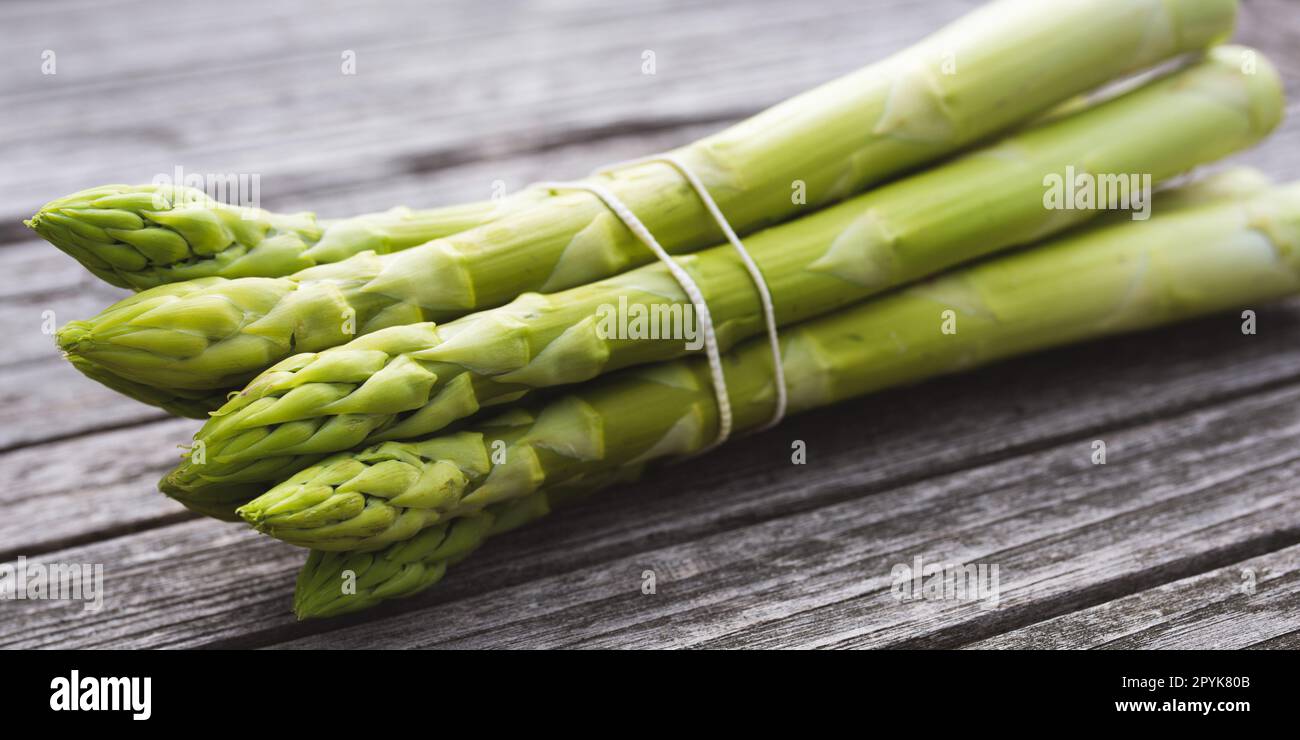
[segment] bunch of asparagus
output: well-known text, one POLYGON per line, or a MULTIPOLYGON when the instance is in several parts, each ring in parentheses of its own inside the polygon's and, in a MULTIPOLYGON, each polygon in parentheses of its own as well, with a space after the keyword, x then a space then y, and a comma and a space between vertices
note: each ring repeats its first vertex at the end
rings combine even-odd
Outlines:
MULTIPOLYGON (((718 434, 720 413, 708 363, 678 337, 641 338, 608 331, 608 307, 635 305, 647 316, 685 310, 691 303, 671 274, 605 205, 588 193, 532 188, 498 201, 417 211, 402 208, 335 221, 222 204, 183 188, 108 185, 48 203, 28 224, 100 278, 141 292, 58 332, 59 347, 83 374, 141 401, 205 420, 183 462, 159 484, 163 492, 204 515, 247 522, 270 536, 313 550, 298 580, 294 608, 304 619, 353 611, 426 589, 487 538, 605 487, 632 480, 648 465, 705 452, 718 434)), ((1253 50, 1223 45, 1235 18, 1234 0, 1100 0, 1059 3, 999 0, 896 55, 674 152, 709 190, 763 273, 775 310, 791 413, 1033 351, 1280 297, 1300 290, 1300 187, 1277 187, 1255 172, 1235 170, 1161 192, 1143 222, 1097 208, 1052 208, 1045 196, 1047 177, 1068 172, 1141 174, 1157 185, 1261 141, 1277 124, 1284 107, 1277 73, 1253 50), (1110 82, 1176 58, 1172 71, 1122 94, 1090 94, 1110 82)), ((770 418, 778 391, 757 289, 704 206, 676 168, 648 161, 592 177, 630 207, 701 288, 722 349, 725 386, 737 430, 756 429, 770 418)))

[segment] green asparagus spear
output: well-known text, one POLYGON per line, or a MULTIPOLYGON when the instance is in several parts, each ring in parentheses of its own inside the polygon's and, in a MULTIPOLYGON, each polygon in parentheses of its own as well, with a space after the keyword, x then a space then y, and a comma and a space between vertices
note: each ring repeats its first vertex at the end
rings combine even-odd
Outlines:
POLYGON ((550 513, 554 506, 567 505, 609 485, 634 479, 638 469, 628 468, 561 484, 517 499, 492 506, 474 514, 423 530, 413 538, 377 552, 336 552, 312 551, 298 576, 294 598, 294 610, 299 619, 327 617, 363 610, 384 601, 412 595, 428 588, 442 579, 447 567, 465 558, 488 538, 519 527, 550 513))
MULTIPOLYGON (((1192 181, 1171 186, 1157 193, 1155 201, 1162 212, 1199 206, 1259 194, 1275 186, 1273 180, 1264 173, 1251 167, 1241 166, 1232 166, 1200 177, 1192 181)), ((1102 223, 1130 219, 1130 214, 1122 210, 1102 217, 1102 223)))
MULTIPOLYGON (((698 174, 738 232, 746 233, 845 198, 889 177, 955 151, 1034 116, 1058 102, 1125 73, 1219 41, 1231 30, 1235 0, 1101 0, 1063 4, 1024 0, 1003 0, 985 6, 907 51, 783 103, 743 123, 673 153, 698 174)), ((298 351, 317 351, 389 326, 447 319, 507 302, 526 291, 553 292, 603 278, 654 259, 606 207, 586 192, 550 192, 537 203, 477 228, 391 255, 364 254, 279 278, 206 279, 193 287, 158 286, 85 322, 74 322, 59 333, 59 347, 88 367, 146 386, 186 396, 241 387, 259 371, 298 351)), ((630 206, 670 252, 690 252, 718 241, 718 231, 699 199, 671 166, 645 162, 594 178, 630 206)))
POLYGON ((501 521, 498 514, 516 513, 524 520, 537 518, 547 513, 548 504, 545 493, 540 492, 498 507, 425 529, 414 537, 379 553, 313 551, 299 574, 295 590, 294 609, 300 618, 332 616, 368 608, 384 600, 398 598, 424 590, 441 580, 448 566, 464 558, 480 545, 501 521))
MULTIPOLYGON (((1144 222, 1105 224, 1041 246, 980 264, 788 329, 782 334, 783 362, 792 412, 828 405, 848 398, 1062 344, 1155 326, 1220 310, 1279 298, 1300 290, 1300 183, 1235 201, 1178 209, 1144 222)), ((321 550, 376 550, 407 539, 423 530, 577 477, 700 452, 712 442, 717 430, 717 407, 705 362, 695 358, 630 369, 583 386, 532 411, 516 407, 491 424, 418 442, 386 442, 359 453, 341 453, 303 471, 239 509, 240 516, 260 530, 290 543, 321 550)), ((764 424, 773 410, 772 360, 765 341, 752 339, 725 355, 726 381, 738 431, 764 424)))
MULTIPOLYGON (((797 323, 957 264, 1065 229, 1099 213, 1093 210, 1044 209, 1044 176, 1073 166, 1095 173, 1145 173, 1158 182, 1260 139, 1276 124, 1281 110, 1281 83, 1266 65, 1249 76, 1239 72, 1240 49, 1223 47, 1201 63, 1082 114, 1013 136, 997 145, 749 238, 747 247, 767 279, 780 325, 797 323)), ((529 389, 583 381, 617 368, 671 359, 687 352, 681 336, 621 337, 609 332, 620 306, 640 307, 643 316, 686 316, 687 299, 661 263, 552 295, 526 294, 510 304, 438 326, 427 323, 390 328, 325 351, 295 355, 265 372, 223 406, 195 436, 204 454, 184 462, 160 484, 169 495, 208 510, 222 502, 240 503, 329 453, 379 441, 425 437, 485 406, 514 400, 529 389)), ((701 286, 724 349, 763 330, 762 316, 751 277, 728 245, 679 259, 701 286)))
POLYGON ((410 540, 398 543, 376 552, 332 552, 313 550, 299 573, 294 594, 294 611, 299 619, 320 618, 361 611, 384 601, 414 595, 441 581, 447 568, 468 556, 489 538, 515 529, 551 513, 554 508, 567 506, 611 485, 635 480, 640 474, 641 466, 628 467, 577 478, 513 500, 487 507, 476 514, 423 530, 410 540))
POLYGON ((312 213, 283 214, 221 203, 196 188, 167 185, 111 185, 85 190, 48 203, 26 224, 103 280, 116 286, 138 290, 201 277, 285 276, 316 265, 336 262, 364 251, 387 254, 483 225, 538 198, 536 193, 521 194, 512 198, 419 211, 402 208, 333 221, 318 221, 312 213))

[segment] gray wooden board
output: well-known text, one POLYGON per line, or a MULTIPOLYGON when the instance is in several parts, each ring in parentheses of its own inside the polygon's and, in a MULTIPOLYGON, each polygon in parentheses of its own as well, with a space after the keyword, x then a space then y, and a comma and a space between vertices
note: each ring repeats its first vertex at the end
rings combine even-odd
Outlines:
MULTIPOLYGON (((428 594, 365 614, 321 623, 294 624, 287 605, 302 552, 237 527, 195 518, 152 489, 194 424, 133 404, 81 378, 61 361, 41 323, 48 310, 61 322, 91 313, 123 294, 87 278, 70 259, 27 237, 15 223, 47 198, 100 182, 146 180, 179 164, 189 171, 260 172, 266 206, 338 216, 402 203, 419 206, 487 197, 497 179, 513 190, 537 179, 578 176, 596 165, 674 146, 914 40, 975 3, 689 2, 440 5, 386 2, 363 14, 348 3, 312 3, 312 24, 290 23, 299 3, 171 6, 165 15, 123 2, 0 4, 0 98, 7 112, 0 133, 0 275, 0 327, 9 342, 0 369, 0 556, 105 563, 109 594, 105 611, 91 614, 59 602, 0 602, 0 644, 11 646, 384 645, 779 646, 1297 646, 1294 548, 1300 517, 1289 491, 1300 377, 1300 303, 1262 309, 1260 336, 1241 337, 1231 316, 1055 352, 818 412, 569 511, 488 545, 428 594), (946 602, 900 603, 888 594, 889 567, 916 554, 990 560, 1003 566, 1001 608, 946 602), (1264 573, 1250 600, 1218 587, 1244 566, 1264 573), (793 438, 810 444, 811 464, 800 469, 783 462, 793 438), (1088 444, 1099 437, 1112 445, 1107 467, 1087 464, 1088 444), (358 51, 359 76, 337 74, 341 49, 358 51), (40 52, 58 51, 59 75, 39 76, 40 52), (656 50, 659 74, 640 75, 641 51, 656 50), (639 594, 640 572, 659 573, 658 594, 639 594), (225 50, 190 64, 195 43, 225 50)), ((1238 39, 1264 49, 1284 72, 1293 102, 1300 97, 1299 4, 1291 0, 1245 0, 1238 39)), ((1288 120, 1266 144, 1234 159, 1290 180, 1300 168, 1300 103, 1292 102, 1288 120)))
POLYGON ((1248 648, 1296 638, 1300 625, 1300 546, 1273 552, 1044 621, 968 645, 972 649, 1036 649, 1097 647, 1106 649, 1177 648, 1193 643, 1215 648, 1248 648))
POLYGON ((270 7, 254 2, 169 6, 169 13, 141 13, 148 3, 96 4, 80 9, 76 24, 62 22, 47 11, 16 13, 5 22, 3 106, 11 113, 0 126, 9 165, 0 176, 0 213, 31 211, 43 197, 107 181, 146 181, 179 165, 192 172, 258 173, 268 193, 312 190, 345 181, 361 186, 383 182, 393 173, 530 150, 558 141, 579 141, 610 133, 661 129, 695 121, 734 118, 860 66, 916 39, 978 3, 973 0, 928 3, 882 2, 870 11, 848 2, 795 4, 774 0, 699 3, 680 0, 617 4, 588 0, 559 7, 522 2, 460 4, 436 7, 417 2, 368 4, 364 12, 346 1, 311 7, 312 23, 292 23, 300 4, 270 7), (58 74, 40 75, 43 51, 54 51, 58 74), (357 75, 340 73, 343 51, 356 52, 357 75), (643 51, 656 53, 656 75, 641 74, 643 51), (200 61, 192 58, 195 38, 211 45, 200 61), (107 101, 91 118, 83 115, 90 100, 107 101), (122 38, 156 38, 156 44, 122 45, 122 38), (817 54, 806 53, 808 39, 817 39, 817 54))

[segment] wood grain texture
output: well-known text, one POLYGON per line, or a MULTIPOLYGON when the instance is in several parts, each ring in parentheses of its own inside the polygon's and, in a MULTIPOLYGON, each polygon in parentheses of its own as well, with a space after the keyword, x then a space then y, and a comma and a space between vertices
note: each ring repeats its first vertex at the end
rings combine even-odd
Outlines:
POLYGON ((146 13, 147 3, 97 4, 81 8, 76 23, 60 22, 55 13, 17 14, 4 24, 4 81, 0 102, 12 113, 0 127, 10 164, 0 176, 0 214, 24 215, 51 197, 102 182, 149 180, 180 165, 189 171, 259 173, 267 194, 382 182, 396 172, 427 169, 630 131, 656 131, 692 122, 738 118, 898 49, 978 4, 975 0, 946 0, 932 3, 880 2, 869 12, 850 2, 792 4, 774 0, 730 0, 714 3, 667 0, 613 6, 593 0, 561 4, 521 2, 428 5, 411 0, 368 4, 364 12, 348 2, 312 4, 311 23, 294 22, 300 7, 236 1, 210 7, 179 5, 164 13, 146 13), (59 74, 41 76, 41 53, 55 51, 59 74), (340 74, 343 50, 356 52, 357 75, 340 74), (641 74, 642 52, 655 51, 657 75, 641 74), (214 50, 196 64, 192 52, 197 38, 214 50), (113 103, 83 116, 89 98, 113 103), (818 38, 818 54, 807 54, 805 41, 818 38), (123 39, 151 39, 149 44, 121 44, 123 39))
POLYGON ((224 637, 235 637, 260 627, 292 623, 287 601, 297 567, 305 557, 302 552, 238 526, 207 521, 193 521, 155 528, 30 559, 47 563, 87 563, 104 565, 104 609, 86 612, 80 603, 68 601, 17 601, 5 603, 4 633, 0 635, 0 648, 121 648, 199 646, 224 637), (260 625, 258 617, 271 620, 269 625, 260 625))
POLYGON ((87 444, 85 438, 76 438, 18 449, 0 455, 0 468, 5 492, 0 520, 0 557, 8 559, 21 554, 32 555, 87 541, 110 538, 138 528, 145 528, 187 517, 186 510, 157 491, 154 484, 180 459, 178 445, 189 440, 199 422, 174 418, 163 422, 132 426, 96 433, 93 444, 87 444))
POLYGON ((1122 649, 1181 648, 1190 644, 1219 649, 1274 648, 1293 641, 1300 626, 1300 547, 1290 547, 1048 620, 967 645, 973 649, 1022 649, 1089 648, 1122 649))
MULTIPOLYGON (((238 527, 194 518, 154 490, 154 483, 197 423, 166 418, 84 380, 62 361, 41 324, 48 310, 61 322, 93 313, 122 294, 89 278, 69 259, 28 237, 15 221, 47 198, 104 181, 140 181, 170 170, 261 172, 265 206, 340 216, 404 203, 415 207, 487 197, 497 179, 513 190, 535 180, 579 176, 597 165, 672 147, 911 42, 976 2, 717 2, 457 4, 384 3, 362 14, 350 3, 312 4, 313 23, 296 23, 297 4, 184 5, 153 14, 142 0, 0 4, 0 151, 0 290, 0 327, 8 341, 0 369, 0 556, 106 564, 108 597, 102 613, 59 602, 0 602, 0 645, 9 647, 376 646, 559 646, 1078 647, 1298 647, 1295 551, 1300 519, 1292 489, 1300 384, 1300 302, 1260 308, 1260 335, 1243 338, 1232 314, 1147 334, 1066 349, 816 412, 500 539, 457 568, 431 593, 347 619, 297 625, 287 610, 301 551, 238 527), (1002 567, 1001 607, 947 602, 900 603, 889 593, 889 568, 916 555, 993 561, 1002 567), (1219 590, 1220 580, 1250 562, 1263 573, 1252 601, 1219 590), (38 75, 41 49, 61 49, 56 79, 38 75), (338 75, 339 51, 357 49, 360 75, 338 75), (786 463, 793 438, 809 443, 810 465, 786 463), (1111 445, 1108 466, 1087 461, 1095 438, 1111 445), (227 51, 191 65, 189 51, 202 42, 227 51), (640 53, 658 53, 658 75, 640 75, 640 53), (660 576, 656 596, 638 592, 646 568, 660 576)), ((1295 0, 1245 0, 1238 39, 1263 49, 1286 75, 1292 114, 1266 144, 1237 158, 1286 181, 1300 174, 1300 33, 1295 0)))

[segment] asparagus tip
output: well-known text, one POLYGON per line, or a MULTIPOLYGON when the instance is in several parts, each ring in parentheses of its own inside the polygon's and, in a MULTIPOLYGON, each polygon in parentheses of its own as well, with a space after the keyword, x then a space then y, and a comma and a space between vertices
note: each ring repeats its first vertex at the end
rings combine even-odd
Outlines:
POLYGON ((55 337, 58 348, 67 356, 77 355, 79 346, 89 333, 89 326, 82 322, 74 321, 67 324, 55 332, 55 337))
POLYGON ((266 517, 264 510, 247 504, 237 508, 235 511, 236 515, 259 532, 264 531, 266 517))

